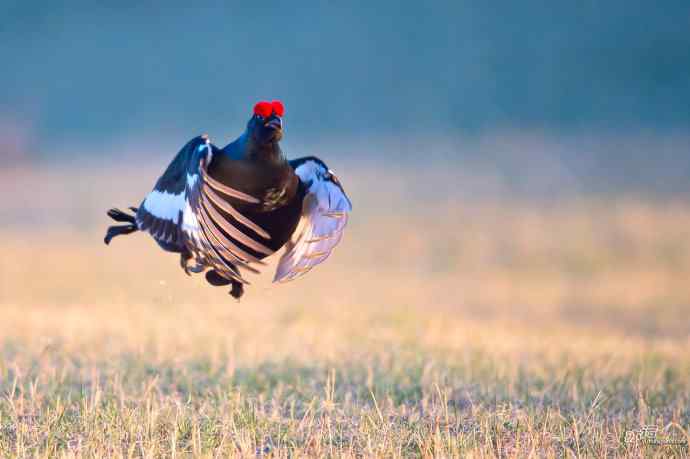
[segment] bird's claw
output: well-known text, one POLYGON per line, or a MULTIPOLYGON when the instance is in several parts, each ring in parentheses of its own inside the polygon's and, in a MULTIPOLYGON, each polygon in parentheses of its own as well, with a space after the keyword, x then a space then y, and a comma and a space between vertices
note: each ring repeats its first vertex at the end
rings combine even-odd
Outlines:
POLYGON ((193 266, 188 263, 194 258, 191 254, 187 253, 182 253, 180 259, 180 265, 184 272, 189 276, 191 276, 191 273, 199 273, 204 270, 204 266, 196 261, 193 266))

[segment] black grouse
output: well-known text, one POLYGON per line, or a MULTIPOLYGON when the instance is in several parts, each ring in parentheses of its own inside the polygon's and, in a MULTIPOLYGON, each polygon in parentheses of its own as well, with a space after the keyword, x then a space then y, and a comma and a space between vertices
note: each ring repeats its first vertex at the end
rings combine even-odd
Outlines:
POLYGON ((221 150, 212 144, 206 135, 194 138, 181 149, 138 208, 129 207, 136 214, 132 215, 118 209, 111 209, 107 214, 113 219, 127 224, 108 227, 104 241, 108 245, 113 237, 138 231, 147 231, 165 251, 180 253, 180 263, 185 273, 206 271, 206 279, 210 284, 218 286, 231 285, 230 295, 239 299, 248 283, 239 268, 258 273, 255 265, 264 265, 263 259, 287 245, 286 250, 279 262, 273 282, 286 282, 301 276, 326 259, 341 239, 352 206, 338 179, 322 160, 310 156, 287 161, 279 145, 283 135, 282 122, 284 107, 280 101, 256 103, 245 133, 221 150))

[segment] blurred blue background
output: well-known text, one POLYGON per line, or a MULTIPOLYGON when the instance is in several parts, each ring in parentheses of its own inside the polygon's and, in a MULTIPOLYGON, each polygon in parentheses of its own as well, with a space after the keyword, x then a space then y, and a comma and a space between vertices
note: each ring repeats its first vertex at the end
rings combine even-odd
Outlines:
POLYGON ((540 151, 535 160, 547 156, 593 186, 642 186, 645 190, 688 191, 690 172, 690 1, 645 2, 616 0, 567 2, 263 2, 213 2, 191 7, 187 2, 120 2, 115 6, 98 6, 91 2, 3 2, 0 8, 0 50, 4 69, 0 74, 0 135, 3 154, 15 158, 48 159, 88 153, 96 145, 104 155, 114 155, 130 141, 144 140, 170 155, 190 137, 206 131, 221 145, 241 132, 255 100, 281 98, 286 104, 287 141, 304 146, 337 143, 337 149, 386 161, 397 158, 459 160, 480 156, 509 169, 531 158, 526 150, 540 151), (506 152, 505 144, 516 145, 515 152, 506 152))

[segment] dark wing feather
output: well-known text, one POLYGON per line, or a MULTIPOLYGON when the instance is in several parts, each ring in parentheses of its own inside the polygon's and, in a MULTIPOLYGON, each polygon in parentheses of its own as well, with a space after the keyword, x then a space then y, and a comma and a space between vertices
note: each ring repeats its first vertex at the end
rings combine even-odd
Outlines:
POLYGON ((251 221, 234 208, 228 197, 255 205, 261 201, 252 196, 234 189, 216 180, 208 174, 207 167, 217 149, 207 141, 205 155, 198 158, 197 169, 199 178, 187 190, 186 206, 183 217, 185 233, 204 256, 209 264, 223 277, 243 283, 249 283, 240 274, 238 266, 258 274, 258 270, 250 263, 265 264, 260 258, 271 254, 275 251, 248 235, 247 228, 265 239, 270 239, 269 233, 251 221))
POLYGON ((185 249, 181 220, 186 204, 187 188, 197 181, 198 173, 190 165, 194 157, 199 155, 199 147, 206 148, 207 137, 199 136, 188 142, 178 153, 139 207, 136 216, 137 225, 140 230, 149 232, 154 239, 166 250, 180 252, 185 249))

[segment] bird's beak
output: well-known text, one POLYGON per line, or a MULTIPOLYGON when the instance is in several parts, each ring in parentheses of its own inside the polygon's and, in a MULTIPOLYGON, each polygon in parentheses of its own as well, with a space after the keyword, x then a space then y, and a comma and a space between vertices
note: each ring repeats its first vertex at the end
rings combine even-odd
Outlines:
POLYGON ((266 127, 277 130, 282 130, 282 119, 277 117, 273 117, 275 118, 271 118, 265 125, 266 127))

